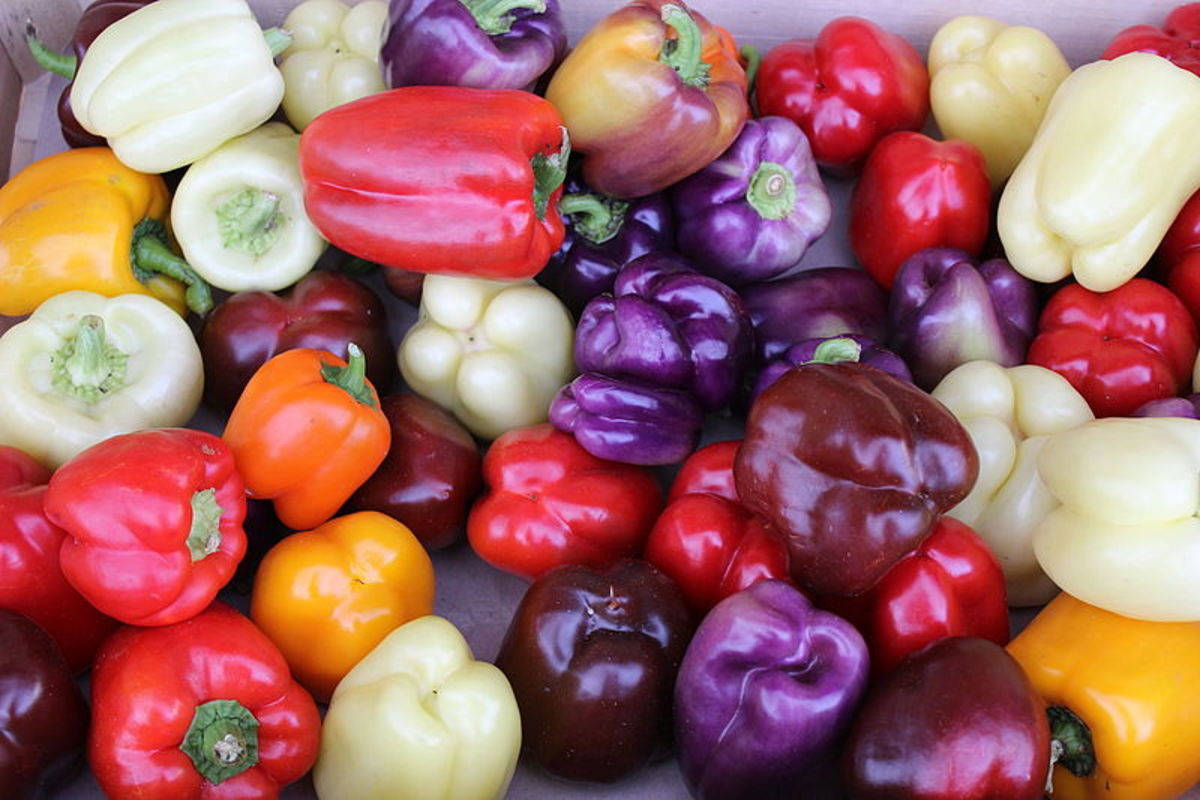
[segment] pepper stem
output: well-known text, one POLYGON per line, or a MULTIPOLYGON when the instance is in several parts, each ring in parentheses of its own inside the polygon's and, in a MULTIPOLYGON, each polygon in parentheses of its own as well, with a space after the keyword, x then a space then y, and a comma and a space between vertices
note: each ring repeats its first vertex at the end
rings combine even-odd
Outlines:
POLYGON ((812 358, 805 362, 805 364, 830 364, 844 362, 858 362, 861 356, 862 348, 859 343, 847 337, 837 337, 822 342, 815 348, 812 358))
POLYGON ((30 21, 26 26, 25 34, 27 46, 31 54, 40 66, 44 69, 59 75, 69 80, 73 79, 77 70, 78 60, 74 54, 68 53, 60 53, 49 48, 37 38, 36 30, 30 21))
POLYGON ((258 763, 258 721, 246 707, 234 700, 214 700, 196 706, 193 719, 179 747, 190 758, 198 772, 211 784, 217 785, 243 772, 258 763))
POLYGON ((293 41, 293 35, 288 31, 278 27, 273 27, 263 31, 263 35, 270 50, 273 57, 279 55, 291 45, 293 41))
POLYGON ((204 315, 213 305, 210 287, 192 268, 187 262, 172 253, 165 243, 166 229, 162 222, 148 218, 143 220, 134 228, 131 251, 131 264, 136 278, 144 283, 158 273, 175 279, 187 285, 186 301, 189 308, 198 314, 204 315))
POLYGON ((548 155, 539 153, 530 158, 534 179, 533 199, 535 211, 539 220, 544 219, 548 210, 550 197, 562 184, 566 178, 568 162, 571 149, 569 135, 566 127, 562 127, 562 139, 560 149, 555 153, 548 155))
POLYGON ((622 227, 629 204, 623 201, 594 194, 565 194, 558 203, 560 214, 578 217, 571 224, 576 234, 595 244, 601 244, 615 237, 622 227))
POLYGON ((710 77, 710 65, 702 60, 702 34, 692 15, 682 6, 668 3, 661 8, 661 18, 666 25, 673 29, 676 34, 675 38, 669 39, 664 43, 660 57, 661 61, 674 69, 678 74, 682 82, 689 86, 703 88, 708 85, 710 77))
POLYGON ((245 253, 260 258, 276 244, 282 232, 282 228, 287 219, 281 210, 281 197, 275 193, 248 187, 237 193, 216 208, 215 212, 224 247, 245 253))
POLYGON ((546 12, 546 0, 460 0, 474 18, 479 28, 490 36, 502 34, 510 32, 513 21, 512 12, 521 9, 528 9, 538 14, 546 12))
POLYGON ((744 69, 747 81, 748 93, 753 91, 754 84, 761 62, 762 58, 760 50, 756 46, 750 45, 745 45, 738 50, 741 58, 745 61, 746 65, 744 69))
POLYGON ((773 220, 784 219, 794 211, 796 202, 796 188, 792 172, 783 165, 774 162, 762 161, 752 176, 746 194, 746 200, 762 218, 773 220))
POLYGON ((346 391, 358 402, 373 408, 376 407, 376 402, 366 382, 365 373, 365 355, 359 346, 351 342, 348 346, 348 361, 347 366, 343 367, 331 364, 323 363, 321 367, 321 375, 325 381, 346 391))
POLYGON ((193 563, 201 560, 218 550, 222 540, 219 524, 224 509, 217 503, 215 489, 210 488, 194 493, 191 499, 192 521, 190 531, 186 541, 193 563))
POLYGON ((103 319, 95 315, 86 315, 81 320, 78 332, 51 356, 52 372, 52 384, 58 391, 92 405, 125 385, 125 378, 128 355, 106 340, 103 319))
POLYGON ((1096 765, 1095 752, 1090 731, 1085 723, 1075 714, 1066 707, 1052 706, 1047 708, 1052 740, 1052 754, 1059 750, 1056 763, 1062 765, 1077 777, 1087 777, 1093 774, 1096 765))

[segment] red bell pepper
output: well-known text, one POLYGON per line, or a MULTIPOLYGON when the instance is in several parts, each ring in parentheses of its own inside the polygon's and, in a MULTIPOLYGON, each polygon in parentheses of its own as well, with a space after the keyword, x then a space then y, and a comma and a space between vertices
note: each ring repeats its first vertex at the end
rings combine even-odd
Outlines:
POLYGON ((1028 350, 1027 362, 1048 368, 1064 376, 1086 400, 1097 417, 1127 415, 1149 401, 1177 395, 1189 385, 1198 348, 1197 327, 1184 305, 1169 289, 1146 279, 1136 278, 1114 290, 1101 294, 1072 283, 1055 293, 1040 316, 1037 335, 1028 350))
POLYGON ((1200 3, 1191 3, 1176 7, 1166 19, 1162 29, 1146 24, 1129 27, 1117 34, 1102 55, 1101 59, 1113 59, 1129 52, 1145 52, 1164 57, 1180 67, 1200 76, 1200 51, 1195 44, 1200 38, 1200 3))
POLYGON ((760 114, 788 117, 801 126, 811 143, 814 156, 822 166, 844 169, 859 167, 879 140, 895 131, 920 129, 930 111, 929 76, 922 58, 906 40, 858 17, 842 17, 829 22, 815 39, 796 39, 776 46, 763 57, 754 86, 760 114))
POLYGON ((675 581, 695 615, 701 617, 721 600, 762 580, 775 579, 790 581, 789 557, 785 543, 764 521, 751 515, 739 502, 734 484, 733 465, 740 439, 709 445, 697 451, 685 461, 671 488, 667 507, 654 525, 646 544, 644 557, 675 581))
POLYGON ((991 210, 991 190, 982 153, 975 146, 960 140, 937 142, 919 133, 899 132, 884 138, 872 152, 851 197, 849 233, 853 254, 882 287, 890 289, 899 267, 910 255, 929 247, 950 247, 967 251, 973 257, 978 256, 988 235, 991 210))
POLYGON ((447 86, 413 86, 369 96, 326 112, 306 128, 301 139, 299 157, 308 216, 328 241, 349 253, 383 265, 426 273, 444 273, 500 280, 527 279, 539 272, 564 240, 564 226, 557 208, 570 150, 562 117, 548 101, 530 93, 512 90, 486 90, 447 86))
POLYGON ((309 694, 292 679, 282 654, 252 622, 230 607, 218 603, 189 620, 165 627, 146 629, 127 627, 114 634, 100 651, 92 677, 93 722, 89 740, 89 764, 103 792, 113 800, 210 800, 278 797, 280 788, 303 777, 316 760, 321 722, 316 705, 309 694))
POLYGON ((870 648, 872 672, 877 676, 889 672, 907 656, 938 640, 953 636, 975 636, 1003 645, 1009 641, 1009 621, 1003 570, 985 542, 969 526, 944 515, 935 525, 930 535, 917 549, 896 563, 869 592, 855 597, 822 599, 820 604, 852 622, 862 633, 870 648))
POLYGON ((209 605, 222 587, 230 580, 247 547, 243 523, 246 511, 244 484, 236 470, 232 451, 220 438, 201 431, 185 429, 156 429, 112 437, 84 451, 53 474, 45 499, 46 515, 68 534, 61 547, 61 567, 67 579, 93 606, 117 619, 134 625, 167 625, 190 618, 209 605))
POLYGON ((557 430, 547 423, 509 431, 494 441, 483 460, 483 476, 489 488, 473 507, 467 523, 468 539, 478 555, 493 566, 533 580, 555 567, 569 563, 604 569, 622 557, 637 555, 662 506, 662 491, 652 474, 645 468, 598 459, 582 448, 572 436, 557 430))
POLYGON ((88 669, 98 646, 116 628, 116 621, 100 613, 67 583, 59 564, 60 549, 66 533, 46 519, 43 503, 50 472, 20 450, 0 445, 0 608, 15 611, 31 618, 55 640, 73 670, 78 673, 88 669))
POLYGON ((1168 286, 1184 304, 1196 322, 1200 326, 1200 192, 1196 192, 1186 203, 1165 235, 1158 252, 1158 261, 1161 272, 1168 286))

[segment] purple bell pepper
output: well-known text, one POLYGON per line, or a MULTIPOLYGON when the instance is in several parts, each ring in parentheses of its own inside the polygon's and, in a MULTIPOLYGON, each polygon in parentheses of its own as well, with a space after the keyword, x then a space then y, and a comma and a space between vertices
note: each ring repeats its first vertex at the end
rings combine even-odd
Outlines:
POLYGON ((385 76, 392 88, 411 85, 449 85, 489 89, 531 89, 542 75, 557 63, 566 52, 567 38, 558 0, 390 0, 390 32, 380 52, 385 76))
POLYGON ((809 339, 851 335, 861 335, 876 341, 885 341, 887 337, 887 295, 865 271, 847 267, 827 267, 804 271, 792 277, 748 286, 741 290, 743 301, 754 325, 759 362, 764 364, 780 357, 792 345, 809 339))
POLYGON ((1131 414, 1132 417, 1179 417, 1191 419, 1200 419, 1200 394, 1192 394, 1185 397, 1171 397, 1150 401, 1140 407, 1131 414))
POLYGON ((686 390, 710 411, 728 404, 739 384, 752 351, 753 335, 750 321, 738 294, 720 281, 696 272, 681 256, 667 251, 660 251, 637 258, 618 273, 612 294, 599 295, 587 305, 578 323, 574 356, 579 369, 659 387, 686 390))
POLYGON ((901 265, 893 285, 889 313, 892 348, 907 361, 919 386, 929 391, 952 369, 971 360, 990 360, 1008 368, 1023 363, 1026 351, 1036 329, 1038 305, 1034 283, 1018 273, 1002 258, 979 263, 966 252, 951 248, 931 248, 917 252, 901 265))
POLYGON ((760 374, 751 392, 751 401, 789 370, 795 367, 813 363, 836 363, 846 361, 857 361, 884 371, 903 381, 914 383, 911 374, 904 360, 894 353, 866 337, 855 335, 812 339, 793 345, 780 358, 769 363, 760 374))
POLYGON ((662 465, 680 462, 696 449, 704 418, 703 410, 688 392, 648 386, 592 373, 584 373, 558 391, 549 408, 549 420, 559 429, 572 434, 583 448, 599 458, 639 465, 662 465))
POLYGON ((675 687, 675 729, 680 768, 693 796, 705 800, 765 800, 769 798, 840 798, 836 753, 867 686, 869 659, 867 647, 859 632, 843 618, 815 608, 802 593, 784 581, 772 580, 759 583, 718 603, 699 626, 684 657, 675 687))
POLYGON ((733 286, 778 278, 795 268, 808 247, 827 230, 831 217, 831 205, 805 134, 793 121, 782 117, 770 116, 748 121, 733 145, 710 165, 677 184, 671 196, 678 224, 677 244, 680 252, 693 260, 699 270, 733 286))

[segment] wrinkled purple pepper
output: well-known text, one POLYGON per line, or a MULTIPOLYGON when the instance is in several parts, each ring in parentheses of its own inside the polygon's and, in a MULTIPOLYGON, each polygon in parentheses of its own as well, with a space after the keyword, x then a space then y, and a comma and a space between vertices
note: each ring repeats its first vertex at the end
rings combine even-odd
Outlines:
POLYGON ((979 263, 964 251, 951 248, 929 248, 913 255, 901 265, 892 288, 889 315, 892 348, 908 362, 917 385, 929 391, 952 369, 971 360, 990 360, 1008 368, 1021 364, 1036 329, 1038 304, 1033 282, 1017 273, 1003 258, 979 263))
POLYGON ((675 731, 680 768, 693 796, 701 800, 755 800, 840 797, 837 752, 867 685, 869 653, 861 635, 850 623, 831 613, 816 609, 800 591, 780 580, 760 582, 722 601, 704 618, 684 657, 675 687, 675 731))
POLYGON ((636 259, 618 273, 612 293, 595 297, 586 307, 580 319, 575 339, 575 361, 581 372, 594 372, 655 387, 685 390, 695 396, 702 406, 711 410, 725 406, 734 395, 749 360, 753 342, 752 326, 737 293, 716 279, 698 273, 676 253, 660 251, 636 259))
POLYGON ((769 363, 760 374, 751 392, 751 402, 790 369, 810 363, 836 363, 846 361, 856 361, 879 369, 909 383, 914 383, 911 374, 903 359, 894 353, 866 337, 854 335, 806 340, 791 347, 780 358, 769 363))
POLYGON ((1131 413, 1131 417, 1179 417, 1191 419, 1200 419, 1200 394, 1192 394, 1185 397, 1171 397, 1150 401, 1131 413))
POLYGON ((558 0, 390 0, 390 32, 381 50, 385 77, 392 88, 411 85, 449 85, 488 89, 527 89, 562 58, 567 49, 567 38, 558 0))
POLYGON ((678 226, 677 243, 679 251, 691 259, 700 271, 733 286, 779 278, 795 267, 809 246, 827 230, 833 210, 804 132, 787 118, 771 116, 749 121, 731 147, 707 167, 678 183, 671 195, 678 226))
POLYGON ((765 363, 781 357, 788 348, 805 340, 843 335, 860 335, 881 342, 887 339, 887 295, 864 270, 846 267, 827 267, 804 271, 792 277, 745 287, 741 291, 742 299, 754 325, 759 363, 765 363))

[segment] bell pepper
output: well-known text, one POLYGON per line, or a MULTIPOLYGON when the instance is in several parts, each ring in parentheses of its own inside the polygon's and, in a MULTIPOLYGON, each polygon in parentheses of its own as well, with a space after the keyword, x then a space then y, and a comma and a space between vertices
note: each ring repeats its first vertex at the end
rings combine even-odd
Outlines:
POLYGON ((760 373, 751 391, 750 398, 751 403, 766 389, 792 368, 813 363, 824 363, 859 362, 877 368, 905 382, 913 383, 913 377, 905 361, 898 355, 866 337, 855 335, 844 335, 833 337, 809 339, 798 343, 789 348, 778 358, 767 363, 760 373))
POLYGON ((506 676, 492 664, 475 660, 468 642, 453 624, 441 617, 427 616, 412 620, 393 631, 343 678, 334 694, 322 728, 321 749, 313 774, 315 789, 321 800, 357 800, 386 797, 395 800, 484 800, 503 797, 514 774, 521 745, 521 724, 516 700, 506 676))
POLYGON ((952 412, 969 433, 979 457, 980 473, 969 495, 946 513, 972 527, 989 545, 1004 571, 1009 604, 1016 607, 1042 605, 1059 591, 1039 566, 1031 543, 1037 526, 1056 504, 1037 472, 1037 457, 1049 436, 1073 428, 1093 419, 1091 409, 1065 378, 1041 366, 1023 365, 1006 369, 993 362, 975 360, 952 370, 932 392, 932 396, 952 412))
POLYGON ((157 176, 140 174, 124 167, 107 148, 85 148, 52 155, 29 165, 0 188, 0 315, 25 315, 56 294, 75 289, 96 291, 107 296, 132 293, 152 295, 183 314, 185 306, 202 315, 212 307, 209 288, 195 272, 168 249, 165 223, 169 199, 165 183, 157 176))
POLYGON ((693 797, 708 800, 785 797, 824 798, 838 796, 837 757, 842 740, 867 687, 868 653, 862 637, 850 624, 833 614, 814 608, 804 595, 784 582, 765 581, 722 601, 704 618, 686 651, 675 687, 675 729, 681 771, 693 797))
POLYGON ((467 527, 469 541, 478 555, 492 565, 532 580, 562 564, 581 564, 596 568, 607 567, 621 558, 638 554, 662 505, 662 493, 652 473, 639 467, 605 461, 589 454, 571 436, 544 424, 509 431, 492 444, 483 460, 483 476, 488 488, 471 510, 467 527))
POLYGON ((820 165, 843 171, 859 168, 880 139, 897 130, 920 130, 929 112, 929 76, 918 52, 903 38, 884 30, 868 20, 856 17, 840 17, 826 24, 815 39, 793 39, 771 49, 763 58, 754 87, 759 114, 785 116, 800 125, 809 139, 816 159, 820 165))
POLYGON ((90 446, 114 435, 149 428, 186 424, 199 406, 203 383, 200 353, 188 325, 165 305, 149 297, 131 294, 108 298, 91 292, 69 291, 47 300, 27 319, 0 335, 0 443, 19 447, 48 466, 57 467, 90 446))
POLYGON ((284 81, 272 58, 289 43, 287 35, 275 30, 264 36, 246 0, 209 0, 201 5, 188 0, 157 0, 111 23, 91 44, 80 61, 71 89, 70 104, 82 128, 106 139, 119 160, 132 169, 147 173, 162 173, 190 164, 234 137, 258 127, 274 113, 283 97, 284 81))
POLYGON ((200 431, 180 428, 149 430, 115 436, 93 446, 54 473, 44 498, 46 518, 67 532, 59 553, 62 571, 72 586, 101 612, 131 625, 162 626, 189 619, 207 607, 231 578, 246 549, 244 488, 229 448, 216 436, 200 431))
POLYGON ((734 485, 733 462, 740 440, 714 443, 693 453, 684 463, 671 487, 669 503, 655 523, 645 544, 644 558, 674 580, 698 620, 720 601, 763 580, 790 580, 788 552, 782 538, 760 519, 752 516, 741 507, 734 485))
POLYGON ((1200 549, 1194 544, 1200 531, 1200 496, 1195 489, 1200 468, 1200 420, 1165 418, 1101 419, 1049 437, 1038 458, 1038 471, 1057 504, 1035 530, 1033 542, 1037 560, 1056 585, 1083 601, 1128 617, 1156 621, 1200 621, 1200 584, 1194 579, 1200 566, 1200 549))
POLYGON ((779 278, 793 271, 810 245, 826 231, 833 211, 804 132, 792 120, 777 116, 748 121, 736 140, 720 157, 673 188, 671 195, 678 226, 678 249, 702 272, 733 286, 779 278))
POLYGON ((251 602, 251 618, 281 651, 297 681, 320 702, 327 703, 339 681, 396 627, 433 611, 434 569, 428 554, 406 526, 381 513, 368 511, 338 517, 311 531, 292 534, 275 545, 263 559, 256 574, 251 602))
POLYGON ((390 86, 425 85, 451 85, 490 89, 533 89, 540 77, 558 63, 567 49, 567 37, 559 0, 417 0, 409 2, 391 2, 391 29, 382 51, 384 70, 390 86))
POLYGON ((1186 306, 1196 322, 1200 326, 1200 192, 1196 192, 1185 204, 1163 238, 1157 253, 1158 262, 1166 284, 1186 306))
POLYGON ((1161 28, 1146 24, 1133 26, 1123 30, 1114 37, 1102 55, 1101 59, 1113 59, 1130 52, 1143 52, 1161 56, 1174 64, 1200 76, 1200 57, 1194 44, 1200 36, 1200 4, 1188 3, 1177 7, 1169 14, 1161 28))
POLYGON ((510 281, 530 278, 542 269, 563 241, 563 226, 557 207, 571 145, 558 110, 544 100, 528 92, 421 86, 401 88, 357 100, 326 112, 303 132, 299 151, 308 216, 329 242, 351 254, 388 267, 510 281))
POLYGON ((280 55, 279 69, 284 79, 283 110, 293 128, 301 132, 319 115, 332 108, 386 90, 379 63, 381 47, 385 39, 388 25, 388 6, 386 0, 366 0, 350 7, 339 0, 306 0, 293 8, 284 19, 282 27, 292 35, 291 44, 280 55))
POLYGON ((273 500, 276 513, 285 526, 298 530, 311 530, 332 517, 355 490, 367 480, 387 455, 391 432, 374 387, 365 378, 364 356, 359 346, 349 344, 349 363, 327 352, 304 348, 286 351, 271 358, 254 374, 233 410, 223 435, 233 452, 250 496, 273 500))
POLYGON ((545 96, 561 112, 578 151, 584 154, 583 169, 586 182, 602 193, 622 198, 643 196, 661 190, 711 163, 732 144, 748 117, 747 80, 731 35, 679 0, 633 0, 598 22, 575 46, 554 73, 545 96))
POLYGON ((108 640, 100 652, 92 677, 93 722, 89 740, 89 764, 103 792, 113 800, 208 800, 212 798, 277 798, 282 787, 303 777, 317 756, 321 719, 312 698, 291 677, 281 653, 246 617, 218 602, 194 618, 168 627, 148 629, 124 628, 108 640))
POLYGON ((1053 282, 1071 275, 1086 288, 1100 293, 1117 288, 1134 276, 1147 262, 1187 199, 1200 187, 1200 153, 1193 148, 1193 132, 1200 115, 1200 78, 1155 55, 1132 53, 1110 61, 1099 61, 1077 69, 1059 87, 1031 146, 1007 184, 998 206, 997 227, 1007 257, 1017 271, 1036 281, 1053 282))
POLYGON ((88 670, 98 647, 116 626, 116 622, 98 611, 67 583, 60 566, 59 555, 65 532, 46 519, 43 504, 50 472, 20 450, 0 446, 0 607, 29 617, 54 639, 74 673, 88 670))
POLYGON ((512 283, 431 275, 425 281, 418 321, 408 332, 399 346, 398 361, 403 378, 414 391, 451 411, 467 428, 480 437, 494 439, 505 431, 545 421, 553 394, 575 374, 572 353, 574 334, 571 316, 551 292, 530 282, 512 283))
POLYGON ((1200 780, 1200 732, 1195 724, 1200 704, 1195 688, 1200 678, 1200 624, 1193 622, 1158 623, 1135 620, 1096 608, 1062 592, 1007 646, 1047 705, 1052 734, 1062 752, 1054 766, 1050 782, 1055 800, 1173 800, 1200 780))
POLYGON ((875 687, 856 718, 842 759, 850 796, 860 800, 959 800, 966 798, 1017 800, 1042 800, 1050 764, 1051 742, 1044 705, 1018 663, 996 644, 976 637, 956 637, 942 640, 909 658, 875 687))
POLYGON ((1174 397, 1151 401, 1138 408, 1129 415, 1133 417, 1180 417, 1192 419, 1200 419, 1200 394, 1193 394, 1183 397, 1174 397))
POLYGON ((1061 373, 1082 395, 1097 416, 1125 416, 1146 402, 1179 394, 1187 385, 1200 345, 1195 324, 1181 301, 1162 285, 1137 277, 1110 292, 1099 293, 1075 284, 1067 285, 1054 294, 1040 316, 1037 335, 1029 347, 1026 361, 1061 373))
POLYGON ((1053 40, 1037 28, 1010 25, 987 16, 958 16, 939 28, 929 47, 930 99, 934 117, 944 137, 965 140, 976 146, 983 154, 993 189, 1003 185, 1030 146, 1056 89, 1070 73, 1070 67, 1053 40))
POLYGON ((988 360, 1009 368, 1022 363, 1036 328, 1038 301, 1034 283, 1016 272, 1003 258, 979 262, 963 251, 951 248, 931 248, 914 253, 898 269, 890 300, 889 317, 891 336, 889 343, 911 366, 917 384, 929 391, 949 372, 967 361, 988 360))
POLYGON ((171 206, 171 225, 185 256, 197 273, 212 285, 228 291, 277 290, 292 285, 312 269, 327 245, 306 215, 297 157, 300 137, 282 123, 271 123, 228 141, 190 166, 177 187, 171 206))
POLYGON ((790 370, 760 396, 750 410, 745 437, 734 466, 736 486, 743 505, 772 524, 788 541, 794 580, 822 595, 850 596, 866 591, 928 536, 937 517, 962 500, 974 484, 980 464, 969 436, 951 413, 919 389, 874 368, 852 363, 813 364, 790 370))
POLYGON ((849 235, 854 256, 884 289, 891 289, 899 268, 912 255, 927 248, 957 248, 972 257, 978 256, 988 235, 991 210, 991 191, 982 154, 973 144, 959 140, 937 142, 920 133, 902 132, 886 136, 872 151, 851 197, 849 235))

